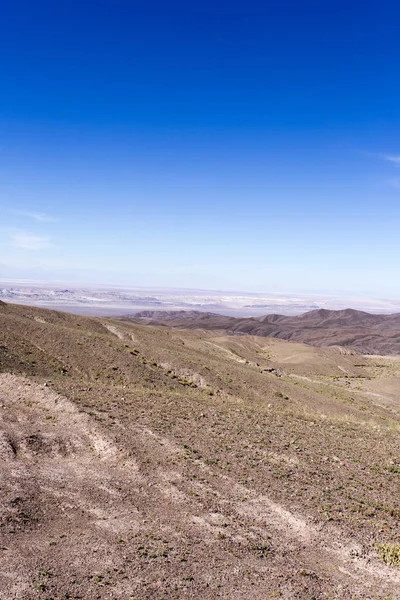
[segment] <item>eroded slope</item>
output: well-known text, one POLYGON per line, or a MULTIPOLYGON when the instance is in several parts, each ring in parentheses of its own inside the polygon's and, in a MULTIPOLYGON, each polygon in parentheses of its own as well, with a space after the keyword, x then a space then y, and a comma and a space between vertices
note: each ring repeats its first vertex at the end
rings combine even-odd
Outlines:
POLYGON ((397 598, 399 571, 381 561, 376 544, 398 542, 398 404, 388 405, 370 394, 369 387, 396 376, 396 364, 383 370, 384 359, 370 359, 255 337, 231 338, 206 333, 169 330, 73 316, 43 310, 4 306, 0 308, 0 374, 1 534, 0 598, 66 598, 288 598, 397 598))

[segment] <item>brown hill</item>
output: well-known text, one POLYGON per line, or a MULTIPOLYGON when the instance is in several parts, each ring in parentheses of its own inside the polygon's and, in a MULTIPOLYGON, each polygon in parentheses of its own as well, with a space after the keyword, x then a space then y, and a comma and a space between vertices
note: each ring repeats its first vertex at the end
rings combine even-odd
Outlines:
POLYGON ((275 314, 254 318, 238 318, 196 311, 144 311, 131 316, 122 317, 122 320, 138 322, 145 324, 165 325, 190 329, 220 330, 232 335, 249 335, 266 336, 305 343, 316 346, 338 346, 349 347, 365 354, 400 354, 400 314, 378 315, 351 309, 337 311, 320 309, 296 316, 287 316, 275 314))
POLYGON ((400 358, 378 359, 264 337, 227 335, 214 331, 192 331, 80 316, 14 305, 0 305, 0 596, 2 600, 58 599, 223 599, 396 598, 400 589, 398 531, 400 512, 398 491, 399 461, 399 407, 400 358))

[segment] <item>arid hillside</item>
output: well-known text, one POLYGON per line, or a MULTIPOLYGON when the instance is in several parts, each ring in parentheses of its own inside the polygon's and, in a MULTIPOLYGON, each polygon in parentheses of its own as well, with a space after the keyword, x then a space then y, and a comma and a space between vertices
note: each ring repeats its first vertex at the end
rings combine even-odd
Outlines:
POLYGON ((318 309, 296 316, 289 316, 274 314, 258 317, 238 318, 197 311, 145 311, 121 317, 122 320, 155 325, 164 325, 189 329, 199 329, 224 331, 230 335, 253 335, 270 337, 305 343, 319 347, 339 345, 352 348, 364 354, 400 354, 400 314, 379 315, 351 309, 337 310, 318 309))
POLYGON ((151 600, 252 600, 281 599, 396 600, 400 598, 399 478, 400 470, 400 356, 365 356, 338 348, 322 348, 256 335, 228 335, 226 331, 184 329, 72 315, 0 302, 0 600, 122 599, 151 600))

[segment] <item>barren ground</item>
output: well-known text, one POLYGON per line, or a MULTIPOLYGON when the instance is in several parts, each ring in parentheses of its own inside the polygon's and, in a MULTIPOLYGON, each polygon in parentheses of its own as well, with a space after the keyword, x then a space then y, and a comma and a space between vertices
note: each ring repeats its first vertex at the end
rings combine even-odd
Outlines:
POLYGON ((396 357, 369 357, 254 336, 228 337, 209 332, 176 330, 83 317, 26 307, 0 305, 0 596, 1 600, 117 599, 158 600, 211 599, 393 599, 400 599, 400 569, 383 562, 378 545, 399 543, 399 413, 400 360, 396 357))

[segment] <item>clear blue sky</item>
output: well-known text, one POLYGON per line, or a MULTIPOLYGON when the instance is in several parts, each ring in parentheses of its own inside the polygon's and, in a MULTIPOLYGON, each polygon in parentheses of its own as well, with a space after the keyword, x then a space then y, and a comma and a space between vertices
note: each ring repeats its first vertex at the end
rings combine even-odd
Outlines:
POLYGON ((127 0, 12 1, 3 3, 0 24, 0 277, 15 275, 145 285, 163 285, 259 291, 367 293, 379 296, 400 294, 400 9, 398 1, 319 0, 159 2, 127 0))

